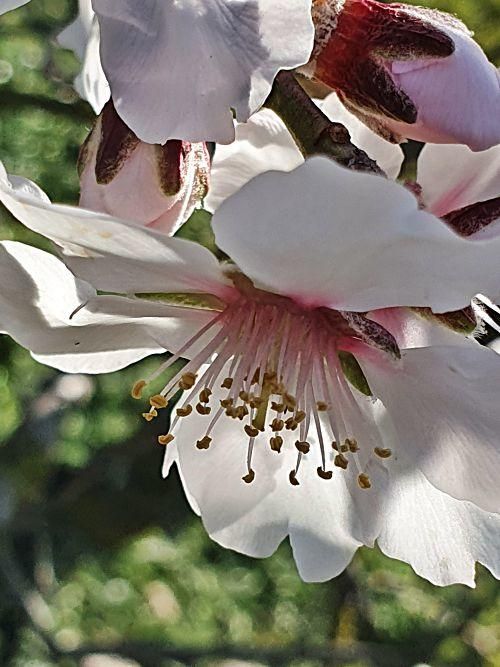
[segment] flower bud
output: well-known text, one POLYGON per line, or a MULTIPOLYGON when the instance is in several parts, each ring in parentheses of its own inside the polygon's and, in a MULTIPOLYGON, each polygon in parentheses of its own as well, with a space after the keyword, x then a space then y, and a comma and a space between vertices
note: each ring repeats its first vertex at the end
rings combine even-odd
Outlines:
POLYGON ((188 218, 205 196, 208 188, 210 161, 205 143, 193 143, 177 140, 169 140, 164 145, 150 144, 140 141, 121 119, 110 100, 105 106, 81 149, 79 161, 80 187, 80 206, 133 221, 172 235, 188 218))
POLYGON ((344 105, 371 128, 387 139, 398 142, 405 138, 434 143, 462 143, 477 151, 486 149, 500 142, 500 126, 497 121, 500 108, 500 85, 497 71, 462 23, 446 13, 408 5, 364 0, 315 0, 313 12, 316 28, 316 41, 312 60, 303 72, 336 90, 344 105))

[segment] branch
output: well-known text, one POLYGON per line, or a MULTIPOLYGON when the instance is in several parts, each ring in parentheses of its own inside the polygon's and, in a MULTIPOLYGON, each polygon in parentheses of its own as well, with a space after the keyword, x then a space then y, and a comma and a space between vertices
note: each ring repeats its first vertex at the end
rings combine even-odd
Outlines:
POLYGON ((341 124, 333 122, 314 104, 297 80, 292 72, 283 70, 276 77, 271 93, 265 103, 267 107, 273 110, 283 121, 292 135, 299 149, 305 158, 317 155, 322 155, 330 158, 344 166, 357 171, 364 171, 384 175, 383 171, 377 165, 367 154, 351 143, 349 131, 341 124))

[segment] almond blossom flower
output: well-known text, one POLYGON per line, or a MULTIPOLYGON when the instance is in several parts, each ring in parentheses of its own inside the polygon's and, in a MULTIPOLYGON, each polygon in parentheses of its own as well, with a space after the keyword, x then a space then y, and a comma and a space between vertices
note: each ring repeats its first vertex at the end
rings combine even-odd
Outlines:
POLYGON ((196 206, 200 204, 207 191, 210 167, 210 160, 205 143, 192 144, 178 140, 170 140, 164 146, 147 144, 139 140, 116 114, 113 104, 108 101, 83 146, 80 155, 80 205, 86 208, 114 215, 140 223, 167 233, 174 233, 190 216, 196 206))
POLYGON ((123 120, 144 142, 164 144, 168 139, 230 143, 234 138, 231 109, 235 110, 239 119, 245 120, 259 108, 269 93, 274 77, 280 69, 291 69, 308 61, 313 45, 314 28, 312 24, 310 0, 203 0, 182 0, 174 3, 161 0, 145 0, 138 4, 133 0, 94 0, 93 5, 100 24, 102 65, 107 76, 116 108, 123 120))
POLYGON ((466 144, 476 152, 500 143, 500 127, 497 121, 500 110, 500 82, 498 72, 472 37, 470 31, 458 20, 446 13, 399 3, 382 3, 375 0, 315 0, 313 12, 316 28, 316 42, 311 63, 303 70, 335 89, 349 109, 380 134, 397 141, 405 137, 425 142, 466 144))
POLYGON ((300 573, 305 580, 326 580, 343 570, 360 544, 372 545, 377 537, 385 552, 410 562, 420 574, 441 585, 460 580, 472 585, 475 560, 481 561, 499 577, 500 493, 497 482, 500 469, 498 393, 500 386, 500 360, 494 352, 410 312, 403 320, 400 305, 428 306, 439 312, 465 306, 479 289, 490 293, 499 286, 494 274, 500 242, 467 241, 419 206, 411 193, 401 186, 377 176, 350 172, 323 158, 315 158, 290 173, 268 173, 257 177, 220 207, 213 218, 217 243, 235 262, 220 264, 206 248, 100 214, 50 203, 31 182, 3 177, 0 198, 20 221, 58 243, 75 278, 59 260, 21 244, 3 243, 0 258, 2 327, 46 363, 77 372, 109 370, 165 348, 173 354, 148 378, 138 381, 131 392, 138 399, 152 381, 167 373, 164 389, 151 395, 145 418, 151 420, 182 390, 169 431, 158 439, 166 447, 165 474, 175 460, 193 508, 200 513, 209 534, 221 544, 254 556, 268 556, 288 534, 300 573), (173 378, 166 372, 181 357, 189 360, 173 378), (447 518, 442 526, 436 508, 447 518))

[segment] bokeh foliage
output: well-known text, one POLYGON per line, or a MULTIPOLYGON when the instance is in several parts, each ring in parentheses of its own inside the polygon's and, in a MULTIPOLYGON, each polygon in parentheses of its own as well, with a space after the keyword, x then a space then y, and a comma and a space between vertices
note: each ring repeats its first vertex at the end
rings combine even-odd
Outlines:
MULTIPOLYGON (((207 666, 237 664, 291 665, 295 667, 393 665, 402 667, 426 662, 436 667, 500 666, 500 598, 495 580, 480 566, 476 590, 458 586, 438 590, 415 575, 408 566, 383 557, 378 551, 362 549, 346 573, 333 582, 309 586, 299 581, 286 543, 272 558, 259 562, 219 548, 207 538, 197 518, 189 511, 175 473, 166 482, 160 478, 161 451, 155 443, 155 428, 141 423, 136 405, 128 396, 128 387, 157 362, 150 359, 122 372, 94 378, 69 378, 36 363, 7 337, 0 337, 0 665, 23 667, 74 666, 105 667, 104 657, 92 663, 85 657, 92 649, 105 654, 108 647, 146 667, 181 664, 207 666)), ((92 122, 92 112, 74 93, 71 84, 79 66, 72 54, 57 47, 54 36, 75 15, 76 3, 69 0, 33 0, 28 6, 0 18, 0 156, 9 171, 33 178, 57 201, 76 203, 78 186, 75 164, 80 144, 92 122)), ((500 0, 438 0, 426 3, 456 13, 469 24, 493 60, 500 63, 500 0)), ((0 237, 48 245, 0 211, 0 237)), ((202 216, 181 232, 210 246, 212 239, 202 216)))

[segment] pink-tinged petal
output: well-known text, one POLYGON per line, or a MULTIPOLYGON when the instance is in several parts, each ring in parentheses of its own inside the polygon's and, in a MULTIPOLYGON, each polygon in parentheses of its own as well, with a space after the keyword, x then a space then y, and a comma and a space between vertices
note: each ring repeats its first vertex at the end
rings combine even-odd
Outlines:
POLYGON ((139 5, 133 0, 93 0, 101 29, 101 56, 118 112, 130 128, 143 140, 149 143, 163 143, 169 139, 229 143, 235 138, 231 110, 235 108, 238 119, 244 121, 259 108, 269 93, 276 73, 281 69, 290 69, 305 63, 309 58, 313 43, 313 30, 309 0, 258 0, 251 2, 240 0, 205 0, 202 4, 196 0, 184 0, 174 3, 161 0, 144 0, 139 5))
POLYGON ((446 146, 429 144, 424 147, 418 159, 417 180, 422 189, 423 200, 427 210, 440 217, 452 211, 500 196, 500 146, 493 147, 489 150, 475 153, 465 146, 453 145, 446 146))
POLYGON ((466 307, 475 293, 496 294, 498 290, 497 268, 500 240, 469 241, 458 236, 437 218, 418 208, 417 199, 405 188, 382 177, 349 171, 324 158, 314 158, 290 173, 271 172, 258 176, 222 205, 214 214, 213 225, 218 245, 233 258, 242 270, 258 284, 309 305, 327 305, 339 310, 364 311, 393 306, 429 306, 437 313, 466 307))
POLYGON ((488 512, 500 512, 500 489, 498 482, 500 471, 500 412, 497 405, 500 388, 500 358, 492 351, 470 340, 468 349, 464 346, 440 346, 405 350, 399 367, 384 364, 381 359, 358 358, 373 392, 383 403, 393 427, 398 446, 411 469, 419 468, 433 486, 456 499, 469 501, 488 512))
POLYGON ((89 281, 99 290, 124 293, 161 292, 208 292, 224 296, 229 286, 228 280, 224 276, 215 257, 203 247, 190 241, 169 238, 165 235, 112 217, 75 207, 53 204, 39 190, 35 185, 24 179, 9 181, 4 171, 0 175, 0 199, 13 215, 29 228, 45 236, 61 246, 67 265, 78 275, 89 281))

